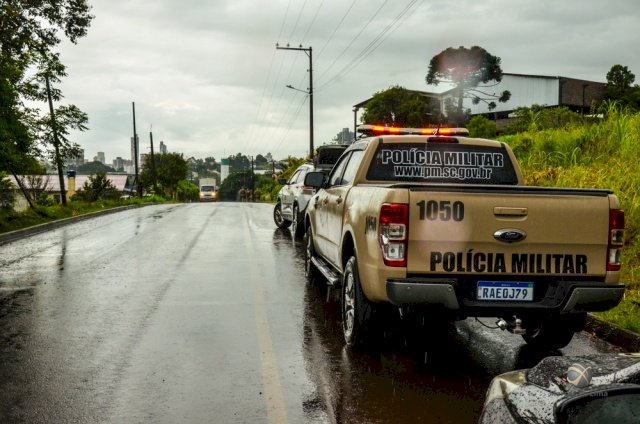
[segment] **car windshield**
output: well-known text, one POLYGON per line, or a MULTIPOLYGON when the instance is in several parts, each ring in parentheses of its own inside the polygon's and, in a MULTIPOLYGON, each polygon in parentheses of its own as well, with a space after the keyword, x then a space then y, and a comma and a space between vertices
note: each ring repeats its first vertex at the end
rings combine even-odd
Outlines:
POLYGON ((214 187, 212 186, 202 186, 200 190, 203 192, 210 192, 214 191, 214 187))

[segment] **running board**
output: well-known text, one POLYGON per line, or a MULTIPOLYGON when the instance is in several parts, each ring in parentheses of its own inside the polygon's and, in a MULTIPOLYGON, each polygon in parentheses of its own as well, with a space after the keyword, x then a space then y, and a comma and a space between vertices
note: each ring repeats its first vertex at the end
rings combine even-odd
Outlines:
POLYGON ((341 280, 340 274, 335 271, 331 266, 322 259, 315 256, 311 258, 311 262, 326 279, 329 286, 336 287, 340 286, 341 280))

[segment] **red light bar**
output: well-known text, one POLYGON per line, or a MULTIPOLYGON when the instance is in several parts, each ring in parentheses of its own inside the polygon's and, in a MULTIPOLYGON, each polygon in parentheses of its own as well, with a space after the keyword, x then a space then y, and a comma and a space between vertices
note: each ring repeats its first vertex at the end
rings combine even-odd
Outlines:
POLYGON ((441 135, 450 136, 468 136, 469 134, 468 130, 464 128, 415 128, 391 127, 376 125, 360 125, 357 129, 358 132, 370 135, 382 135, 386 134, 391 135, 432 135, 437 136, 441 135))

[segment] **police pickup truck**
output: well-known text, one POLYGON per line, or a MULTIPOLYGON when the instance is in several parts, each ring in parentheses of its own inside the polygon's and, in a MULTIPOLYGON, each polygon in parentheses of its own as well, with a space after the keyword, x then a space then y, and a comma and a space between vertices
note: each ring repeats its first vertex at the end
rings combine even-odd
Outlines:
POLYGON ((311 281, 323 276, 331 287, 340 288, 344 338, 348 345, 362 345, 379 333, 381 325, 393 319, 413 317, 427 324, 473 317, 496 317, 497 327, 520 335, 530 344, 547 349, 563 348, 585 324, 586 312, 607 310, 617 305, 623 297, 624 286, 619 283, 620 256, 624 241, 624 214, 615 195, 610 190, 551 188, 526 186, 512 150, 506 143, 468 137, 465 129, 422 129, 360 126, 367 135, 346 149, 327 178, 321 173, 308 173, 304 183, 317 189, 305 213, 306 254, 305 273, 311 281))

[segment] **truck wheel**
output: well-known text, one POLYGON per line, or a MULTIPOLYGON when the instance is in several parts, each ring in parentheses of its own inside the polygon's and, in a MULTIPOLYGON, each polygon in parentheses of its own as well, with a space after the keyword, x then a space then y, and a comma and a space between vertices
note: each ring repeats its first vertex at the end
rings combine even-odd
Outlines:
POLYGON ((299 210, 298 205, 295 205, 293 209, 293 215, 292 230, 294 238, 300 238, 303 236, 304 226, 300 224, 299 210))
POLYGON ((366 298, 360 284, 357 266, 357 261, 355 257, 351 257, 348 261, 345 268, 342 285, 342 324, 345 341, 347 345, 355 347, 361 347, 371 342, 374 332, 375 305, 366 298))
POLYGON ((311 259, 315 254, 315 250, 314 246, 311 226, 309 226, 306 233, 305 254, 305 275, 309 284, 315 284, 320 277, 319 272, 312 263, 311 259))
POLYGON ((556 350, 564 347, 568 345, 572 339, 575 332, 579 332, 584 328, 586 321, 586 313, 579 313, 577 314, 559 315, 544 321, 539 324, 526 327, 527 332, 521 336, 525 341, 534 348, 542 350, 556 350))
POLYGON ((273 215, 274 221, 277 227, 283 229, 284 229, 288 228, 291 224, 291 222, 283 218, 281 210, 281 203, 279 202, 275 205, 273 215))

